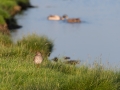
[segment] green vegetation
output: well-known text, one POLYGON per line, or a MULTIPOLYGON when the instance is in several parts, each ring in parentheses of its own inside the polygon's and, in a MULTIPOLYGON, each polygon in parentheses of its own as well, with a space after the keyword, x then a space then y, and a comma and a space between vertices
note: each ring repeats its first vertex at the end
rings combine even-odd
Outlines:
POLYGON ((29 0, 0 0, 0 24, 5 24, 5 19, 9 19, 13 16, 11 15, 14 15, 16 11, 14 10, 17 9, 19 8, 17 7, 16 9, 15 6, 18 6, 19 3, 21 3, 25 5, 25 4, 28 5, 29 4, 29 0))
MULTIPOLYGON (((29 0, 19 0, 16 2, 20 3, 18 2, 25 3, 29 3, 29 0)), ((17 0, 15 0, 15 1, 16 1, 17 0)))
POLYGON ((76 67, 72 65, 65 64, 59 61, 60 62, 53 62, 49 60, 46 58, 48 53, 52 51, 53 45, 51 41, 47 38, 42 36, 42 37, 35 35, 35 34, 27 36, 20 40, 15 44, 11 41, 10 36, 0 34, 0 90, 120 90, 120 71, 109 69, 96 63, 92 65, 92 67, 85 65, 80 65, 80 67, 76 67), (44 60, 39 68, 38 68, 33 64, 33 60, 36 50, 41 52, 47 55, 44 55, 44 60))
POLYGON ((11 0, 0 0, 0 16, 1 16, 0 20, 0 24, 3 23, 1 24, 5 24, 5 19, 9 19, 11 16, 11 14, 10 14, 12 11, 15 5, 16 7, 17 3, 11 0))
POLYGON ((28 36, 23 38, 23 39, 20 40, 15 44, 11 41, 10 36, 0 34, 0 47, 1 45, 0 50, 1 55, 0 53, 0 55, 3 57, 15 57, 13 56, 17 57, 22 56, 20 57, 25 57, 28 55, 26 54, 32 53, 36 53, 34 52, 40 51, 44 57, 47 57, 50 52, 52 51, 53 45, 52 40, 51 42, 48 38, 41 36, 43 37, 38 36, 34 34, 28 36))
POLYGON ((5 24, 6 23, 5 20, 6 19, 10 18, 10 15, 7 11, 0 8, 0 24, 5 24))
POLYGON ((11 17, 10 16, 8 12, 4 10, 0 9, 0 14, 2 17, 7 19, 11 17))
POLYGON ((18 5, 17 4, 15 1, 9 0, 0 0, 0 8, 9 12, 9 13, 13 10, 14 6, 18 5))
POLYGON ((40 37, 42 38, 38 38, 38 36, 37 36, 35 34, 28 36, 23 38, 23 39, 18 41, 17 44, 19 46, 26 46, 24 47, 30 51, 37 52, 35 51, 40 51, 43 55, 44 56, 49 56, 49 55, 52 51, 53 45, 54 44, 50 41, 47 40, 49 39, 44 36, 40 37))
POLYGON ((5 24, 5 21, 2 15, 0 15, 0 24, 3 24, 1 25, 5 24))

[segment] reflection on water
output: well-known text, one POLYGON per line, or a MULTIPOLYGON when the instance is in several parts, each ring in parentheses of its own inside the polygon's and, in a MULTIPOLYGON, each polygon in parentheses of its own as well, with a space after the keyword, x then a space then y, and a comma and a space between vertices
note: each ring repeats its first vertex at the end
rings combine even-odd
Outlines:
POLYGON ((24 27, 14 32, 11 32, 14 40, 20 39, 23 35, 26 35, 32 33, 36 33, 40 35, 45 35, 48 37, 53 40, 55 45, 54 50, 50 57, 51 58, 52 58, 56 56, 69 56, 73 59, 79 59, 86 62, 92 62, 97 59, 101 59, 102 57, 102 62, 106 63, 107 62, 111 62, 109 63, 119 65, 120 55, 119 56, 120 50, 120 40, 119 42, 120 34, 119 36, 120 30, 120 25, 119 27, 120 21, 120 0, 31 0, 31 4, 38 6, 38 8, 29 9, 26 11, 21 15, 17 15, 16 18, 18 19, 18 23, 24 27), (63 21, 49 21, 47 20, 47 16, 51 14, 56 14, 61 16, 66 13, 69 17, 79 17, 83 22, 79 24, 70 24, 63 21))

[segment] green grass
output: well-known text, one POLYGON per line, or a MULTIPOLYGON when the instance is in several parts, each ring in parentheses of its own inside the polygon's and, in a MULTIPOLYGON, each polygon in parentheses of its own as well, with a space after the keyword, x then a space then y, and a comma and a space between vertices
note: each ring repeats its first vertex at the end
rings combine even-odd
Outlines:
POLYGON ((53 45, 52 41, 48 39, 48 38, 44 36, 45 37, 36 35, 34 34, 26 36, 28 37, 24 37, 20 40, 16 42, 18 43, 15 44, 11 41, 10 36, 0 34, 0 43, 1 47, 0 48, 1 56, 6 57, 18 56, 22 55, 20 56, 25 56, 30 53, 32 52, 35 53, 38 51, 40 51, 42 53, 43 57, 47 57, 49 53, 50 54, 52 51, 53 45), (9 47, 9 48, 6 47, 10 46, 9 47))
POLYGON ((11 17, 10 16, 8 12, 2 9, 0 9, 0 15, 4 17, 3 18, 7 19, 11 17))
POLYGON ((35 35, 35 34, 31 35, 30 35, 26 37, 23 37, 23 39, 18 41, 17 42, 18 47, 19 46, 23 46, 31 52, 31 51, 35 52, 40 51, 43 55, 44 56, 48 56, 52 51, 53 46, 53 42, 46 37, 44 36, 40 37, 35 35))
POLYGON ((90 67, 83 66, 76 68, 72 66, 69 66, 69 65, 65 67, 62 63, 60 68, 58 64, 44 61, 42 64, 40 68, 36 68, 33 64, 33 60, 32 62, 33 57, 30 55, 29 55, 25 58, 27 59, 24 59, 21 57, 12 58, 0 59, 0 70, 1 68, 0 75, 0 85, 1 90, 41 90, 118 90, 120 89, 119 84, 120 84, 120 80, 118 78, 120 74, 119 72, 117 75, 115 71, 102 69, 99 72, 99 69, 95 67, 90 69, 88 68, 90 67), (75 68, 75 72, 74 70, 75 68))
POLYGON ((19 0, 16 2, 20 3, 18 2, 25 3, 29 3, 29 0, 19 0))
POLYGON ((0 24, 5 24, 6 23, 2 15, 0 15, 0 24))
POLYGON ((10 15, 7 11, 0 8, 0 24, 5 24, 6 23, 5 20, 6 19, 10 18, 10 15))
POLYGON ((9 12, 9 13, 13 10, 14 6, 18 5, 17 4, 15 1, 9 0, 0 0, 0 7, 5 10, 9 12))
MULTIPOLYGON (((4 46, 4 47, 12 45, 13 43, 10 37, 11 36, 5 35, 4 35, 0 33, 0 46, 4 46)), ((4 48, 3 47, 3 49, 4 49, 4 48)), ((8 49, 8 48, 7 47, 7 49, 8 49)))
MULTIPOLYGON (((0 82, 0 90, 120 90, 120 71, 115 70, 108 68, 106 68, 98 63, 93 64, 92 67, 86 65, 82 65, 82 64, 78 67, 76 67, 72 65, 65 64, 61 62, 52 62, 46 58, 44 60, 39 68, 38 68, 33 64, 33 60, 35 53, 36 50, 43 50, 42 53, 45 52, 43 53, 51 52, 53 47, 53 45, 51 41, 47 38, 42 36, 43 37, 34 34, 25 37, 20 40, 15 44, 11 41, 10 36, 8 36, 0 34, 0 82), (45 43, 51 43, 49 44, 45 45, 47 44, 45 43), (52 47, 50 50, 49 47, 52 47)), ((47 55, 43 56, 47 58, 47 55)))
POLYGON ((22 4, 28 5, 29 4, 29 0, 0 0, 0 24, 5 24, 5 19, 9 19, 13 16, 11 15, 14 15, 13 11, 14 13, 14 7, 18 5, 20 3, 24 3, 22 4))

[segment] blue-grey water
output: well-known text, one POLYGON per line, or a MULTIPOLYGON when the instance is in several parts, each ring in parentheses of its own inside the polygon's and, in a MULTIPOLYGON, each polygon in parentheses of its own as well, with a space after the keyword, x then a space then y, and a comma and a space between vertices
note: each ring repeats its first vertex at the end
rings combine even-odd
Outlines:
POLYGON ((119 66, 120 64, 120 40, 119 42, 120 36, 120 0, 31 0, 31 4, 39 7, 37 8, 33 8, 23 12, 23 13, 16 16, 18 23, 19 24, 23 26, 24 27, 13 32, 11 32, 13 40, 15 41, 21 38, 25 35, 31 34, 32 33, 36 33, 39 35, 45 35, 54 42, 54 49, 50 57, 51 58, 58 56, 58 57, 69 56, 73 59, 79 59, 83 62, 92 62, 95 60, 100 60, 104 63, 109 63, 114 66, 114 65, 119 66), (46 17, 52 14, 56 14, 62 16, 63 14, 67 14, 70 18, 75 17, 79 17, 82 21, 82 23, 76 24, 72 24, 61 21, 48 21, 46 17))

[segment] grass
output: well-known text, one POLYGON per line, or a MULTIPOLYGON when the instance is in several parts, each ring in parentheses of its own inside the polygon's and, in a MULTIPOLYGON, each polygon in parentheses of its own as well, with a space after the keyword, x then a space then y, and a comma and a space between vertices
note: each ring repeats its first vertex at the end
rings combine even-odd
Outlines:
POLYGON ((0 15, 4 17, 3 18, 7 19, 11 17, 10 16, 8 12, 2 9, 0 9, 0 15))
POLYGON ((9 12, 9 13, 13 10, 14 6, 18 5, 17 4, 15 1, 9 0, 0 0, 0 7, 5 10, 9 12))
POLYGON ((6 19, 10 18, 10 15, 7 11, 0 8, 0 24, 5 24, 6 23, 5 20, 6 19))
POLYGON ((29 3, 29 0, 19 0, 16 2, 20 3, 18 2, 25 3, 29 3))
POLYGON ((40 51, 42 53, 43 57, 47 57, 49 53, 50 54, 52 52, 53 44, 51 40, 50 40, 46 37, 40 36, 33 34, 26 37, 24 37, 15 44, 11 41, 10 36, 0 34, 0 42, 1 48, 0 46, 1 56, 4 57, 8 57, 17 56, 21 56, 19 55, 23 56, 23 57, 32 52, 34 53, 38 51, 40 51), (7 48, 8 47, 10 48, 7 48))
POLYGON ((2 15, 0 15, 0 24, 2 24, 2 25, 6 23, 2 15))
POLYGON ((29 56, 29 57, 23 60, 21 57, 17 58, 3 59, 5 60, 0 59, 1 64, 0 66, 1 72, 0 76, 1 82, 0 81, 1 89, 2 90, 22 90, 20 89, 27 90, 118 90, 120 89, 119 87, 120 81, 115 81, 118 80, 118 76, 120 73, 118 74, 117 74, 111 70, 107 70, 103 69, 99 72, 99 70, 95 67, 91 69, 87 68, 86 66, 82 66, 78 68, 76 68, 72 66, 67 66, 65 67, 64 64, 61 64, 61 67, 57 67, 58 63, 57 62, 57 66, 54 62, 54 64, 50 62, 43 62, 40 68, 36 68, 33 64, 32 59, 33 58, 29 56), (76 69, 76 71, 73 70, 76 69), (73 71, 75 73, 72 73, 73 71), (58 68, 60 69, 55 69, 58 68), (49 63, 49 67, 48 65, 49 63), (55 65, 55 67, 53 66, 55 65), (62 67, 63 65, 64 67, 62 67), (71 73, 69 73, 70 71, 71 73))
MULTIPOLYGON (((0 34, 0 82, 0 90, 120 90, 120 71, 115 70, 106 68, 97 63, 93 64, 93 66, 92 67, 85 65, 81 65, 78 67, 76 67, 72 65, 65 64, 61 62, 52 62, 46 58, 44 60, 39 68, 38 68, 33 64, 33 60, 35 53, 36 50, 39 50, 47 54, 47 52, 51 52, 53 47, 52 41, 45 37, 38 36, 34 34, 25 37, 20 40, 15 44, 10 40, 10 36, 8 36, 0 34), (45 45, 47 44, 45 43, 51 43, 49 44, 45 45)), ((45 58, 48 55, 44 55, 45 58)))
POLYGON ((35 51, 33 52, 40 51, 44 56, 48 55, 47 56, 52 52, 53 45, 53 42, 49 40, 48 42, 48 38, 43 36, 40 38, 34 34, 26 37, 24 37, 22 38, 24 39, 17 41, 17 45, 20 46, 25 46, 27 50, 28 48, 30 52, 31 51, 35 51))
POLYGON ((0 24, 5 24, 6 20, 5 22, 5 19, 9 19, 13 16, 11 15, 14 15, 15 11, 14 12, 15 6, 16 6, 20 3, 23 3, 23 5, 28 5, 29 1, 30 0, 0 0, 0 24))
MULTIPOLYGON (((6 35, 4 35, 0 33, 0 46, 5 46, 3 47, 9 46, 13 44, 12 40, 11 40, 10 36, 6 35)), ((6 48, 2 48, 4 49, 6 48)), ((7 49, 8 49, 8 48, 7 47, 7 49)))

